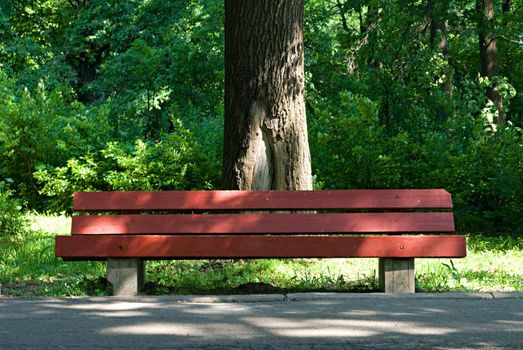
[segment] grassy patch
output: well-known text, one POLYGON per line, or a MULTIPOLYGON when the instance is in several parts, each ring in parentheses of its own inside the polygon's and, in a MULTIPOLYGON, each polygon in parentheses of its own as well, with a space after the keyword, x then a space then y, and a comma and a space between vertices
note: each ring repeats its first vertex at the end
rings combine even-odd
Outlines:
POLYGON ((370 266, 369 262, 361 259, 260 259, 262 260, 174 261, 158 261, 148 262, 148 277, 150 281, 160 286, 166 287, 171 286, 177 294, 235 293, 263 292, 314 291, 332 291, 341 292, 345 291, 360 292, 377 290, 378 285, 375 268, 370 266))
POLYGON ((54 238, 56 234, 63 234, 69 232, 70 219, 63 217, 32 216, 31 221, 31 230, 14 238, 4 238, 0 243, 0 286, 2 295, 21 296, 36 296, 47 295, 52 296, 93 295, 105 293, 105 286, 96 287, 98 279, 105 274, 105 267, 103 263, 97 262, 65 262, 54 256, 54 238))
MULTIPOLYGON (((148 294, 169 294, 248 293, 314 291, 357 292, 378 291, 377 259, 267 259, 263 260, 198 260, 176 261, 149 261, 147 265, 149 282, 147 290, 148 294)), ((0 243, 0 287, 3 295, 16 296, 38 296, 105 295, 105 264, 101 262, 65 262, 54 256, 54 235, 69 233, 70 218, 60 217, 32 216, 30 231, 15 238, 4 238, 0 243)), ((523 236, 492 237, 477 235, 468 237, 468 256, 463 259, 416 259, 416 287, 422 291, 433 292, 456 291, 523 291, 523 236)))
POLYGON ((430 292, 457 291, 477 291, 481 292, 498 291, 523 291, 523 236, 491 236, 475 235, 469 236, 467 241, 468 256, 463 259, 417 259, 417 282, 422 289, 430 292))

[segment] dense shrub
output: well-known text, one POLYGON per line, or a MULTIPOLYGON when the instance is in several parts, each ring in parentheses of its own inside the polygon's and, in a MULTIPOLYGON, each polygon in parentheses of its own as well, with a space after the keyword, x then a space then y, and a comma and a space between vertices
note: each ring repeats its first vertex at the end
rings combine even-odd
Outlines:
POLYGON ((208 157, 214 153, 204 153, 190 132, 177 123, 179 127, 169 134, 163 135, 159 141, 148 141, 138 140, 133 144, 122 142, 108 142, 103 149, 87 153, 80 157, 69 159, 64 167, 49 167, 38 170, 34 175, 42 186, 41 193, 50 197, 46 209, 56 212, 70 210, 72 194, 75 191, 116 190, 183 190, 212 188, 218 186, 219 172, 218 163, 214 157, 208 157))
POLYGON ((70 158, 79 157, 103 146, 112 135, 110 124, 107 119, 106 107, 88 107, 76 101, 65 103, 68 99, 66 86, 49 90, 42 81, 34 90, 17 87, 14 79, 9 79, 0 66, 0 173, 3 177, 12 179, 16 185, 17 195, 22 198, 34 209, 43 209, 39 192, 39 187, 33 175, 36 170, 45 167, 53 167, 65 164, 70 158))
POLYGON ((523 130, 509 123, 494 131, 488 117, 491 110, 488 104, 477 114, 468 114, 449 119, 440 129, 424 127, 414 128, 389 135, 378 119, 377 104, 367 98, 343 91, 335 103, 315 96, 312 104, 314 115, 311 125, 311 147, 314 171, 322 188, 352 189, 361 188, 444 188, 453 194, 458 229, 497 232, 523 227, 523 210, 520 204, 523 200, 523 130))
POLYGON ((0 239, 5 237, 14 238, 24 233, 28 228, 28 222, 22 211, 22 207, 20 202, 12 197, 13 191, 9 188, 9 184, 13 181, 9 179, 5 181, 0 181, 0 239))

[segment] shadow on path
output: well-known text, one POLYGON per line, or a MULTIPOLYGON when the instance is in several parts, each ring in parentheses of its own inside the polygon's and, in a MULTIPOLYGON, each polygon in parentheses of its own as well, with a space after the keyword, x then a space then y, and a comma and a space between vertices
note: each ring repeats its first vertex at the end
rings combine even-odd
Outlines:
POLYGON ((523 299, 474 297, 466 298, 369 297, 332 297, 315 300, 205 303, 183 302, 171 297, 49 299, 0 299, 0 349, 103 349, 107 348, 174 349, 407 349, 523 349, 523 299))

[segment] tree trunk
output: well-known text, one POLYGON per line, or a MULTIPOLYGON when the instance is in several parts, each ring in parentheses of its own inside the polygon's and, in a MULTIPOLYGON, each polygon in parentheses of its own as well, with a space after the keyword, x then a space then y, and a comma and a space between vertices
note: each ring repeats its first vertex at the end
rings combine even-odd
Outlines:
POLYGON ((476 0, 476 5, 478 13, 478 27, 479 37, 480 59, 480 73, 482 77, 487 77, 492 81, 491 85, 486 92, 487 97, 495 104, 498 111, 498 123, 502 123, 504 120, 504 114, 502 98, 496 87, 496 82, 492 80, 499 74, 498 57, 498 50, 494 27, 494 17, 493 0, 476 0))
POLYGON ((427 14, 429 22, 430 28, 430 44, 431 48, 435 48, 436 44, 436 40, 439 33, 439 41, 437 46, 439 50, 443 55, 444 59, 448 61, 448 51, 447 28, 445 19, 442 15, 442 9, 439 11, 435 11, 436 0, 429 0, 427 3, 427 14))
POLYGON ((256 190, 266 189, 285 190, 306 190, 312 188, 312 181, 304 101, 303 0, 225 0, 225 105, 223 170, 224 188, 229 189, 256 190))
POLYGON ((509 0, 503 0, 502 7, 503 14, 504 13, 510 12, 511 6, 511 1, 509 0))
MULTIPOLYGON (((428 0, 427 5, 427 18, 430 30, 430 37, 429 42, 432 49, 437 48, 442 55, 445 62, 444 78, 442 87, 449 99, 449 101, 452 101, 452 71, 449 59, 446 18, 447 8, 441 8, 442 3, 437 3, 437 0, 428 0), (435 7, 440 4, 440 7, 435 7)), ((447 102, 438 108, 438 118, 441 120, 445 120, 453 114, 451 104, 447 102)))

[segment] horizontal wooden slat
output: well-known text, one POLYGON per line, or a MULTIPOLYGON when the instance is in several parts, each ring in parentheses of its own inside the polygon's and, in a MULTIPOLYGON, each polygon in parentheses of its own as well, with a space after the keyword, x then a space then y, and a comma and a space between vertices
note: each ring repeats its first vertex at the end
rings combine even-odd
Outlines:
POLYGON ((56 236, 55 254, 66 259, 78 259, 127 258, 136 257, 157 259, 166 258, 308 258, 322 257, 337 258, 361 257, 370 258, 374 257, 401 258, 436 257, 441 258, 462 257, 466 255, 465 236, 300 236, 171 236, 159 235, 137 236, 79 236, 56 236))
POLYGON ((448 209, 452 208, 451 196, 447 191, 440 189, 433 190, 427 189, 420 190, 343 190, 321 191, 173 191, 151 192, 77 192, 74 196, 74 209, 80 211, 106 211, 117 210, 121 211, 182 210, 267 210, 361 209, 430 209, 435 208, 448 209))
POLYGON ((454 232, 453 214, 449 212, 405 212, 395 213, 349 213, 327 214, 200 214, 140 215, 86 216, 73 216, 72 234, 266 234, 299 233, 420 233, 435 232, 454 232))

